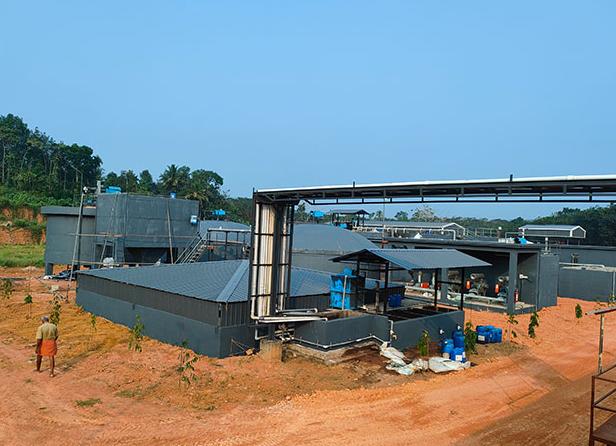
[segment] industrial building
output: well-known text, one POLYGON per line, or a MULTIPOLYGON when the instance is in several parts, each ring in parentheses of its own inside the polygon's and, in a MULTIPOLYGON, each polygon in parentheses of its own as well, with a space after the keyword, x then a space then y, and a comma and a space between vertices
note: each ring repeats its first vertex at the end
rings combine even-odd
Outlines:
POLYGON ((179 253, 197 234, 199 205, 197 201, 154 196, 145 196, 122 193, 103 194, 96 195, 91 204, 80 207, 45 206, 40 210, 47 220, 47 242, 45 252, 45 269, 47 274, 51 274, 54 264, 69 265, 73 264, 91 267, 102 266, 104 259, 112 259, 112 264, 151 264, 158 261, 173 263, 179 253))
MULTIPOLYGON (((254 322, 250 318, 250 303, 248 299, 248 277, 249 265, 247 259, 124 268, 97 269, 78 273, 77 303, 86 310, 128 327, 133 327, 137 314, 141 319, 147 336, 172 344, 179 345, 186 341, 191 349, 198 353, 214 357, 224 357, 242 352, 255 346, 254 322)), ((330 286, 330 274, 298 268, 293 268, 292 273, 293 288, 286 308, 315 308, 324 309, 327 303, 330 286)))
POLYGON ((375 221, 368 221, 356 228, 358 231, 389 237, 414 238, 431 238, 450 239, 454 240, 464 238, 465 232, 465 228, 456 223, 450 222, 427 222, 405 221, 395 221, 387 220, 383 222, 375 221))
MULTIPOLYGON (((381 234, 378 246, 360 233, 324 225, 294 225, 294 209, 301 199, 312 205, 366 203, 389 197, 389 202, 417 199, 421 203, 452 197, 457 201, 490 197, 506 203, 508 196, 514 201, 548 201, 553 197, 569 197, 576 202, 587 193, 596 201, 616 192, 616 179, 599 177, 560 178, 455 182, 429 182, 286 189, 257 190, 254 194, 254 223, 251 227, 249 260, 208 261, 199 250, 214 241, 228 243, 233 230, 238 237, 245 234, 246 228, 228 228, 204 225, 209 243, 204 243, 203 227, 199 234, 189 233, 185 249, 169 250, 169 256, 188 256, 184 264, 95 270, 79 274, 78 303, 90 311, 131 327, 139 313, 149 336, 177 344, 186 339, 195 351, 221 358, 259 345, 259 340, 276 338, 322 350, 328 350, 366 340, 383 341, 399 348, 415 345, 421 332, 427 329, 434 340, 464 323, 464 307, 506 312, 510 314, 533 311, 556 304, 559 264, 557 255, 538 244, 518 244, 450 239, 381 234), (342 267, 329 267, 329 272, 298 268, 298 263, 326 271, 325 257, 342 267)), ((460 228, 424 227, 423 231, 459 232, 460 228)), ((125 226, 120 226, 121 239, 130 240, 125 226)), ((167 230, 174 220, 167 217, 167 230)), ((159 223, 155 238, 159 238, 161 227, 159 223)), ((113 245, 125 249, 126 243, 113 245)))

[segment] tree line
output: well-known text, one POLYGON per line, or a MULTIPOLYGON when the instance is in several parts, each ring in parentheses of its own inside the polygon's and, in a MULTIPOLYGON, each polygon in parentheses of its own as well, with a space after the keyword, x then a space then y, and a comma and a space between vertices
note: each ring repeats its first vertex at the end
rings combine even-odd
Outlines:
MULTIPOLYGON (((77 199, 83 186, 94 186, 99 179, 107 186, 120 186, 124 192, 146 194, 168 194, 174 191, 178 197, 199 200, 202 216, 207 218, 213 210, 222 208, 227 212, 227 218, 249 224, 251 219, 251 198, 232 198, 223 189, 224 181, 222 176, 212 170, 198 169, 192 170, 187 166, 169 165, 156 180, 147 168, 138 173, 131 170, 122 170, 119 174, 112 171, 104 175, 102 159, 88 146, 76 144, 69 145, 55 140, 37 128, 31 130, 19 116, 8 114, 0 117, 0 206, 24 206, 39 207, 45 204, 69 204, 77 199)), ((439 217, 430 206, 419 206, 410 213, 404 210, 398 211, 394 218, 399 221, 451 221, 468 228, 500 228, 504 232, 513 232, 525 224, 573 224, 583 226, 587 231, 586 244, 616 246, 616 206, 612 205, 605 207, 595 207, 583 210, 571 208, 566 208, 549 216, 528 220, 519 217, 511 220, 464 217, 439 217)), ((309 221, 310 217, 305 206, 300 205, 296 213, 297 221, 309 221)), ((368 217, 374 220, 383 220, 382 210, 378 210, 368 217)))
POLYGON ((1 202, 5 205, 29 205, 33 207, 48 204, 69 204, 77 200, 84 186, 95 186, 99 180, 106 186, 118 186, 125 192, 149 195, 176 193, 177 198, 185 198, 199 201, 202 217, 208 218, 213 210, 222 208, 226 211, 229 218, 246 223, 250 221, 251 202, 250 198, 231 198, 223 189, 224 180, 219 174, 211 170, 199 169, 192 170, 187 166, 169 165, 156 180, 147 168, 138 174, 131 170, 123 170, 118 174, 112 171, 105 174, 102 167, 104 162, 89 146, 75 144, 69 145, 55 140, 37 128, 32 129, 18 116, 8 114, 0 117, 0 168, 1 202))

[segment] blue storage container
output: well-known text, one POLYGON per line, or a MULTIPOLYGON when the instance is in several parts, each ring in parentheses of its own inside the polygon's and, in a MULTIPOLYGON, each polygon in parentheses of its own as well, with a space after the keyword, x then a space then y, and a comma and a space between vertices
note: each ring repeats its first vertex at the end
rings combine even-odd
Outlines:
POLYGON ((465 352, 463 348, 454 348, 453 351, 453 357, 449 358, 451 359, 458 362, 464 362, 466 361, 466 357, 465 352))
POLYGON ((465 338, 464 334, 455 334, 453 338, 454 343, 454 347, 459 348, 464 348, 465 346, 465 338))
POLYGON ((450 344, 445 344, 442 349, 442 355, 443 357, 448 359, 452 359, 454 355, 454 347, 452 343, 450 344))
POLYGON ((482 344, 486 344, 490 342, 490 333, 486 327, 484 326, 477 326, 476 332, 477 334, 477 342, 482 344))
POLYGON ((397 294, 395 295, 390 295, 388 299, 388 306, 393 308, 401 306, 402 296, 397 294))
POLYGON ((502 329, 500 328, 495 328, 494 333, 494 340, 493 342, 497 343, 501 343, 502 341, 502 329))

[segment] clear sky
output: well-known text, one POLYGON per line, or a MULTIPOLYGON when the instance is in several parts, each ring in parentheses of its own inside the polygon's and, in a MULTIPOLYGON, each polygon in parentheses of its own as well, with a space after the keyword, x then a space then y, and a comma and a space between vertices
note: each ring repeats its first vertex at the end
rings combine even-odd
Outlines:
MULTIPOLYGON (((358 1, 311 0, 307 1, 6 1, 0 7, 0 114, 15 113, 59 140, 90 145, 103 158, 105 170, 149 169, 156 177, 170 162, 218 171, 232 195, 249 195, 253 188, 345 183, 477 178, 616 173, 616 1, 358 1)), ((436 208, 441 214, 514 217, 544 214, 555 208, 535 205, 497 206, 443 205, 436 208)))

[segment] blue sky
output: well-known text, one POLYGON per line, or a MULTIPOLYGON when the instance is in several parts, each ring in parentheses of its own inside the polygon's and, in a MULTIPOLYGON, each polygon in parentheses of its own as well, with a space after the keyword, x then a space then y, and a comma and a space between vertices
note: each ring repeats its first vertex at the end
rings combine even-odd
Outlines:
MULTIPOLYGON (((15 113, 59 140, 90 145, 103 158, 105 170, 148 169, 156 176, 170 163, 215 170, 225 178, 225 187, 233 195, 249 195, 253 188, 345 183, 505 177, 616 173, 616 113, 615 2, 524 1, 512 2, 476 1, 251 1, 227 2, 189 1, 108 1, 3 1, 0 16, 0 114, 15 113)), ((517 217, 550 213, 555 207, 532 205, 499 206, 437 205, 440 214, 517 217)))

